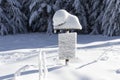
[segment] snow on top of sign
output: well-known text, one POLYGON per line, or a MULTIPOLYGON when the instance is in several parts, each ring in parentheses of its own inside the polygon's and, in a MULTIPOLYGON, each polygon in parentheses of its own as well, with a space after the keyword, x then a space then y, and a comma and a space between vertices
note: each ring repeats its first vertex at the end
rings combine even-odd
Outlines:
POLYGON ((61 10, 56 11, 55 15, 53 17, 53 21, 54 29, 82 29, 82 27, 80 23, 78 18, 75 16, 70 14, 65 10, 61 9, 61 10))
POLYGON ((53 17, 53 25, 55 26, 61 24, 65 22, 68 16, 68 13, 64 10, 60 10, 56 11, 56 12, 53 17))

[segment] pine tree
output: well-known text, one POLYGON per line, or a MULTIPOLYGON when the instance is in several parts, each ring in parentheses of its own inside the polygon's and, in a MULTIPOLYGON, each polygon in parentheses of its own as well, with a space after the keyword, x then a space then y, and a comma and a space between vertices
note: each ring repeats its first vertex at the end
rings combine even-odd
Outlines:
POLYGON ((102 24, 102 30, 104 35, 113 36, 114 35, 118 35, 116 36, 120 35, 120 1, 118 0, 106 0, 105 5, 105 13, 104 13, 102 21, 103 21, 102 24))
POLYGON ((74 7, 74 11, 75 13, 74 14, 78 17, 83 28, 84 33, 88 33, 88 25, 87 16, 88 18, 85 6, 85 2, 86 4, 85 0, 84 1, 80 0, 74 0, 74 2, 72 6, 74 7))
MULTIPOLYGON (((3 10, 0 5, 0 35, 8 34, 9 33, 8 30, 9 29, 8 26, 7 21, 8 23, 8 17, 7 19, 6 14, 5 16, 3 10)), ((0 2, 0 4, 1 4, 1 3, 0 2)))
POLYGON ((105 9, 105 7, 104 9, 105 5, 103 5, 105 1, 106 0, 101 0, 95 1, 97 0, 91 0, 90 4, 91 8, 90 9, 90 13, 89 20, 91 28, 91 33, 89 34, 101 34, 102 33, 101 28, 102 24, 102 20, 105 9))
MULTIPOLYGON (((47 2, 47 0, 42 1, 38 0, 33 0, 30 5, 29 7, 30 11, 29 26, 31 26, 30 29, 31 27, 32 31, 36 32, 37 31, 41 32, 42 31, 47 31, 48 26, 48 20, 51 14, 48 13, 51 13, 51 7, 47 2)), ((49 21, 50 23, 51 21, 52 20, 49 21)), ((49 24, 50 25, 53 23, 49 24)))
POLYGON ((27 17, 23 14, 22 13, 20 9, 21 7, 20 3, 16 0, 2 0, 1 2, 1 6, 3 10, 2 12, 2 14, 3 12, 6 17, 6 21, 8 22, 4 23, 6 22, 1 23, 7 26, 4 26, 4 28, 7 27, 7 31, 8 29, 7 33, 12 33, 13 34, 27 32, 27 30, 25 26, 25 21, 24 21, 26 18, 27 17))

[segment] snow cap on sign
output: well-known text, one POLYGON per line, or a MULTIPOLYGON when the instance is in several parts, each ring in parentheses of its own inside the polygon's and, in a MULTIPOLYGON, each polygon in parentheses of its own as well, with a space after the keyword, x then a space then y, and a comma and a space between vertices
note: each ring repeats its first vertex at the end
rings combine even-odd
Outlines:
POLYGON ((53 17, 53 25, 55 30, 62 30, 60 29, 67 30, 65 29, 69 30, 74 29, 80 29, 78 30, 82 29, 82 27, 80 23, 78 18, 75 16, 69 13, 66 11, 66 10, 62 9, 57 11, 56 12, 53 17))

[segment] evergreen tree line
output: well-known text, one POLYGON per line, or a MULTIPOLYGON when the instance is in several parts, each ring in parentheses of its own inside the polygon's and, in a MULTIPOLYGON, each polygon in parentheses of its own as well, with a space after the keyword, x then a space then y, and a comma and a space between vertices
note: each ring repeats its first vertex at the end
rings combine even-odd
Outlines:
POLYGON ((77 31, 81 33, 92 34, 101 34, 109 36, 119 36, 120 34, 120 0, 0 0, 0 35, 14 34, 18 33, 37 32, 43 32, 52 33, 53 31, 53 25, 52 18, 55 12, 60 9, 64 9, 68 11, 68 12, 77 16, 83 28, 82 31, 77 31))

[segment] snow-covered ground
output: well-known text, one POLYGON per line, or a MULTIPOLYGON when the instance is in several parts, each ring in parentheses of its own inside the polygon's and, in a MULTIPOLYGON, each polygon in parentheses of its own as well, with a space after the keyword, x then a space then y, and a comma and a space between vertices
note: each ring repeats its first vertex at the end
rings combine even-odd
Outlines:
MULTIPOLYGON (((28 34, 20 34, 16 35, 0 36, 0 80, 14 80, 14 74, 25 65, 38 65, 38 56, 36 56, 40 53, 40 49, 43 48, 47 50, 45 50, 46 54, 46 57, 48 70, 48 74, 45 80, 120 80, 120 37, 108 37, 100 35, 78 35, 78 39, 77 50, 76 59, 70 60, 70 62, 68 66, 64 66, 64 62, 59 60, 58 61, 58 57, 57 48, 58 48, 57 43, 58 42, 57 39, 58 38, 57 34, 55 35, 51 35, 51 36, 44 33, 32 33, 28 34)), ((38 67, 30 67, 23 71, 22 74, 17 77, 18 79, 16 80, 38 80, 39 77, 38 72, 38 67)))

